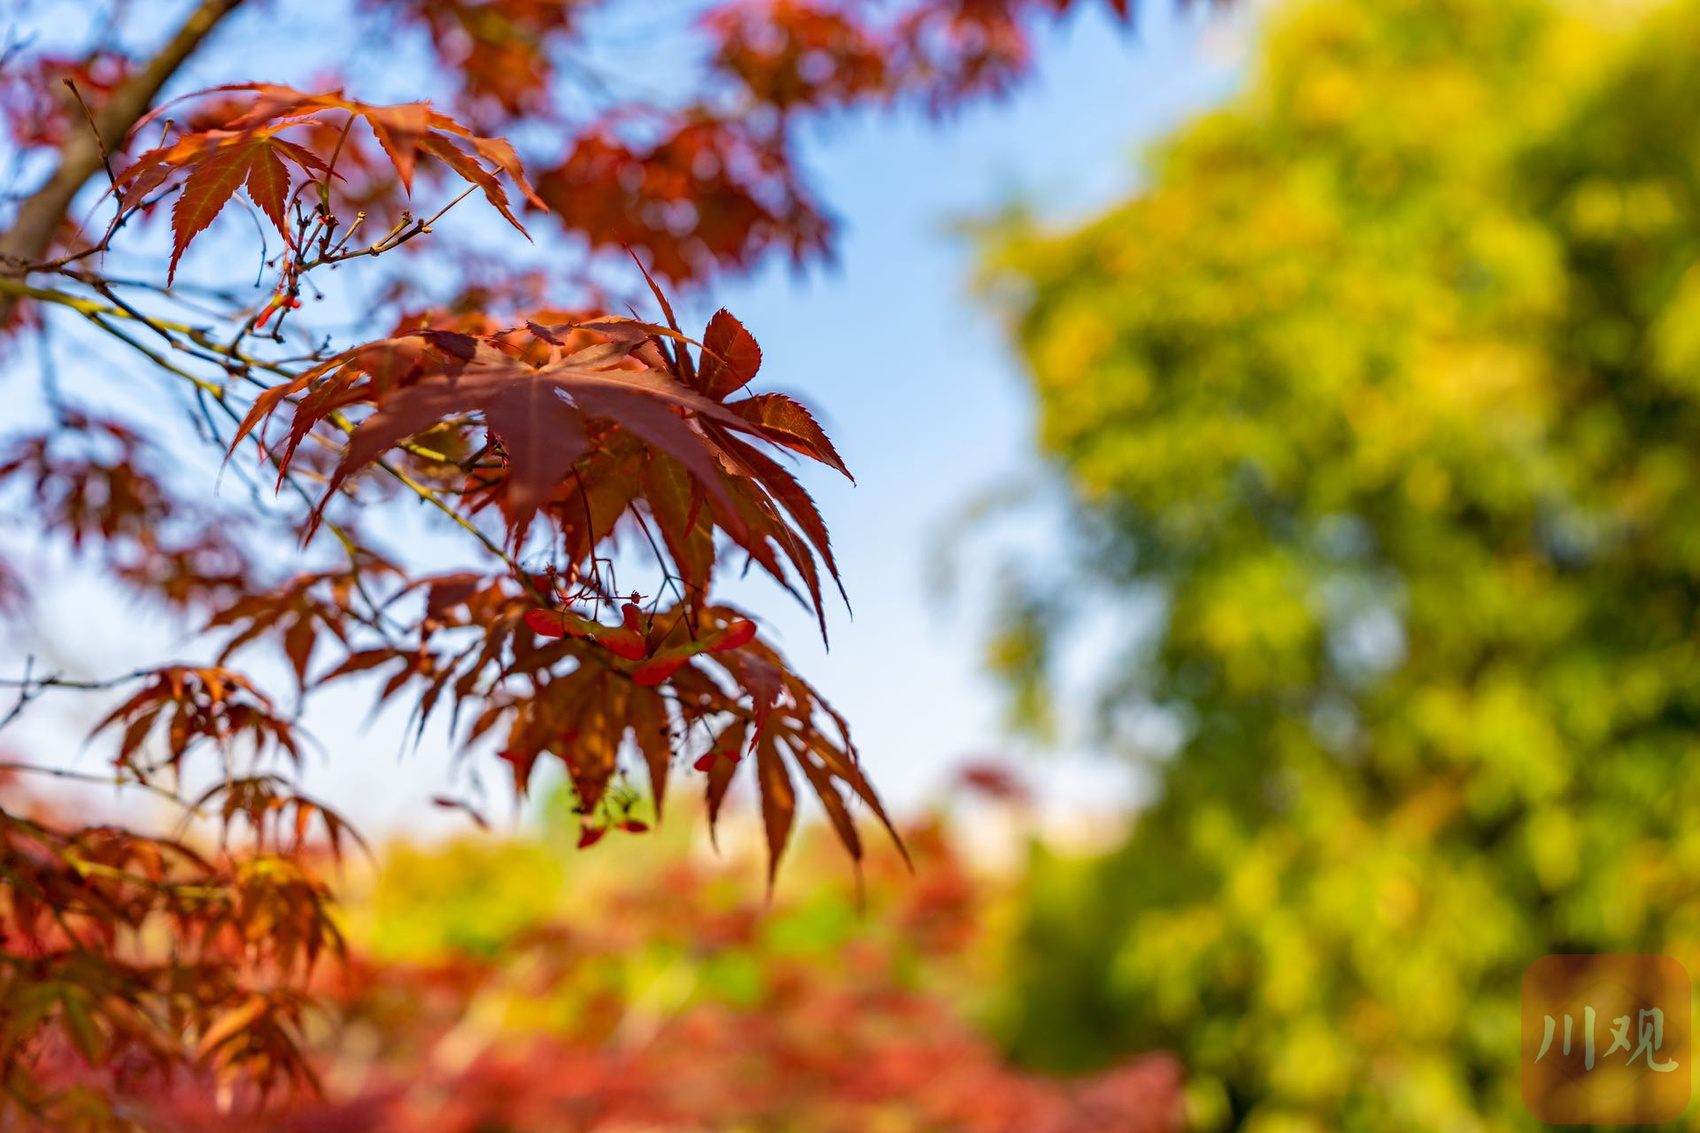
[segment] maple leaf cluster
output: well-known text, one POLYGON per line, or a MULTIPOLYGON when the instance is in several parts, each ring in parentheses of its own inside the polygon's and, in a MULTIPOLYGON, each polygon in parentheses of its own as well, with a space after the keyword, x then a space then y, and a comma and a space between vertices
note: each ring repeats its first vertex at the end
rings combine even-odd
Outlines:
MULTIPOLYGON (((0 891, 0 1084, 12 1112, 29 1127, 68 1128, 111 1113, 104 1099, 165 1088, 178 1073, 197 1075, 209 1084, 239 1080, 260 1093, 317 1082, 302 1050, 304 1017, 314 1006, 301 988, 322 957, 343 952, 342 937, 329 915, 329 892, 296 851, 205 856, 179 840, 142 836, 114 826, 68 826, 64 817, 36 804, 0 812, 0 857, 7 883, 0 891), (149 947, 149 938, 164 930, 175 943, 167 954, 149 947)), ((250 783, 228 795, 227 815, 244 806, 275 809, 283 797, 269 783, 250 783)))
MULTIPOLYGON (((580 797, 589 841, 607 825, 601 806, 628 744, 642 755, 659 812, 673 757, 686 752, 705 776, 711 823, 741 761, 752 756, 775 867, 795 818, 794 768, 819 800, 855 858, 862 853, 846 798, 885 814, 859 768, 846 723, 757 636, 755 622, 712 600, 713 570, 726 543, 812 607, 826 633, 822 575, 839 580, 825 524, 808 493, 773 453, 796 453, 849 475, 831 442, 805 407, 783 394, 752 392, 762 352, 738 319, 721 310, 696 342, 682 332, 662 291, 650 284, 668 326, 608 315, 479 333, 427 326, 337 352, 260 391, 226 442, 232 455, 251 438, 283 487, 309 437, 341 451, 299 533, 309 544, 351 482, 395 456, 417 455, 416 437, 460 453, 461 486, 441 508, 475 533, 474 519, 494 511, 504 531, 495 574, 403 581, 401 590, 426 589, 423 614, 404 639, 355 649, 350 625, 381 629, 388 610, 366 588, 401 572, 387 561, 356 554, 344 571, 308 573, 215 605, 207 629, 233 631, 219 660, 276 632, 301 687, 389 667, 381 698, 415 686, 421 727, 441 699, 471 712, 468 743, 504 725, 503 753, 523 794, 540 755, 562 760, 580 797), (598 552, 631 526, 650 534, 666 583, 647 602, 612 590, 598 552), (322 634, 344 647, 343 661, 314 679, 308 668, 322 634), (545 544, 546 570, 520 570, 516 556, 545 544), (281 415, 288 430, 274 448, 264 432, 281 415), (551 531, 533 539, 540 513, 551 531), (598 620, 618 609, 618 627, 598 620)), ((311 269, 337 260, 331 199, 337 159, 282 136, 340 114, 339 148, 357 122, 372 133, 407 185, 421 156, 434 156, 465 177, 517 228, 498 174, 529 191, 512 149, 420 104, 383 108, 267 84, 208 91, 231 116, 144 152, 112 180, 119 208, 173 184, 171 275, 184 252, 242 187, 284 236, 276 299, 249 317, 243 332, 255 331, 311 269)), ((168 666, 101 723, 122 730, 114 766, 143 778, 180 765, 197 745, 215 747, 227 763, 241 744, 256 762, 272 752, 299 758, 293 725, 245 675, 219 667, 168 666)), ((47 437, 23 442, 0 476, 34 470, 36 503, 51 506, 75 547, 94 529, 111 545, 123 537, 156 553, 154 530, 171 508, 161 483, 140 473, 140 438, 118 425, 103 426, 120 448, 116 462, 78 467, 52 458, 47 437)))
MULTIPOLYGON (((94 730, 115 735, 114 782, 167 794, 209 761, 223 778, 185 808, 246 832, 248 851, 227 876, 173 843, 201 890, 241 911, 242 930, 287 944, 279 918, 319 915, 323 892, 299 859, 315 824, 334 850, 351 834, 342 818, 296 793, 270 766, 300 762, 297 719, 229 660, 261 643, 280 646, 301 694, 359 673, 381 677, 380 699, 411 695, 421 731, 441 703, 470 745, 495 736, 522 796, 543 757, 561 762, 576 795, 585 848, 613 829, 642 833, 624 764, 645 768, 657 818, 678 760, 700 774, 712 825, 741 766, 751 764, 770 850, 770 879, 792 834, 800 777, 855 860, 864 853, 851 808, 862 804, 891 827, 859 763, 846 721, 761 638, 755 620, 715 599, 718 560, 732 548, 813 609, 825 634, 824 583, 839 581, 824 518, 780 457, 803 457, 849 474, 812 414, 789 396, 754 390, 762 355, 752 335, 725 310, 694 340, 681 330, 661 289, 650 284, 665 325, 623 316, 549 312, 504 329, 480 319, 407 319, 388 337, 291 361, 266 345, 288 342, 281 325, 313 270, 382 254, 431 229, 429 222, 405 226, 353 253, 338 239, 339 151, 356 125, 371 133, 405 187, 420 160, 440 161, 518 228, 502 179, 531 195, 512 149, 420 104, 376 108, 335 95, 252 84, 207 92, 223 121, 200 119, 113 173, 107 239, 173 194, 166 292, 184 254, 242 191, 282 236, 271 300, 248 309, 228 346, 183 323, 151 320, 97 280, 93 289, 116 302, 85 314, 104 330, 119 318, 145 324, 190 361, 218 360, 223 374, 209 381, 150 352, 150 359, 194 382, 205 410, 224 413, 227 460, 255 456, 308 507, 280 523, 308 547, 329 531, 346 563, 265 580, 239 527, 183 507, 143 433, 59 404, 54 429, 14 439, 0 472, 76 551, 100 547, 108 568, 139 585, 169 564, 157 588, 225 641, 212 663, 174 663, 91 684, 54 676, 21 679, 18 708, 54 689, 135 684, 94 730), (365 546, 354 499, 375 474, 406 487, 476 539, 486 570, 417 575, 365 546), (615 588, 609 545, 643 534, 661 571, 650 595, 615 588), (295 905, 266 913, 241 896, 247 872, 273 860, 300 871, 295 905), (318 665, 328 642, 341 656, 318 665)), ((303 991, 289 983, 294 952, 276 960, 237 951, 220 970, 224 998, 187 1007, 197 1066, 250 1068, 253 1082, 310 1082, 294 1046, 303 991), (229 990, 265 963, 281 974, 272 994, 229 990)), ((77 1015, 88 1004, 145 1000, 141 969, 123 969, 124 992, 69 992, 70 1013, 30 1012, 33 1000, 13 985, 24 1045, 45 1050, 69 1027, 77 1050, 93 1059, 135 1029, 77 1015)), ((27 946, 40 907, 64 917, 76 902, 63 880, 83 870, 77 842, 53 847, 57 863, 11 911, 27 946)), ((158 903, 110 912, 106 929, 143 939, 153 920, 196 932, 184 907, 158 903)), ((157 896, 177 884, 157 869, 145 878, 157 896)), ((68 280, 91 282, 72 256, 58 265, 68 280)), ((59 952, 82 951, 83 937, 70 932, 59 952)), ((89 980, 120 970, 108 955, 89 980)), ((46 854, 9 842, 11 858, 46 854)), ((309 933, 309 966, 321 944, 309 933)))
POLYGON ((337 93, 308 94, 276 84, 241 84, 216 88, 210 93, 253 94, 251 102, 218 126, 184 133, 171 142, 141 154, 113 181, 113 191, 127 199, 145 198, 176 179, 181 181, 171 212, 173 248, 166 280, 170 281, 185 250, 242 189, 278 231, 286 247, 275 301, 254 322, 261 326, 278 304, 298 301, 301 273, 321 264, 337 262, 343 246, 334 242, 337 218, 327 205, 342 142, 357 120, 366 127, 387 158, 403 190, 410 191, 419 159, 434 160, 476 189, 514 227, 524 233, 497 175, 506 175, 533 203, 545 208, 525 179, 513 146, 504 140, 482 137, 423 102, 380 107, 350 100, 337 93), (343 121, 338 147, 326 158, 283 134, 297 131, 307 140, 326 135, 326 118, 334 114, 343 121), (290 215, 303 193, 317 191, 319 208, 290 215))
MULTIPOLYGON (((573 792, 581 846, 646 831, 686 778, 701 790, 712 830, 740 778, 758 797, 771 880, 808 796, 860 869, 864 813, 896 838, 841 715, 773 649, 759 618, 720 597, 727 566, 756 570, 809 608, 826 637, 828 591, 844 592, 826 524, 797 468, 850 472, 809 408, 765 387, 757 339, 727 310, 687 332, 662 289, 693 288, 780 251, 803 263, 829 254, 834 226, 796 159, 802 122, 857 106, 913 104, 935 114, 1006 89, 1030 64, 1033 23, 1073 7, 1063 0, 923 0, 886 7, 789 0, 712 5, 681 30, 700 49, 671 96, 642 92, 587 60, 591 4, 511 0, 371 0, 349 19, 420 30, 441 71, 414 101, 383 105, 334 89, 247 80, 168 100, 169 84, 217 30, 272 16, 237 0, 200 0, 151 57, 130 58, 106 35, 80 56, 9 49, 0 103, 13 137, 48 179, 16 197, 0 240, 0 328, 41 331, 43 426, 0 437, 0 498, 76 562, 162 603, 190 630, 186 658, 90 676, 28 660, 0 681, 15 697, 0 729, 49 696, 108 696, 93 733, 110 756, 101 774, 15 761, 16 769, 99 781, 173 804, 220 848, 38 816, 11 784, 0 798, 0 871, 18 880, 0 912, 0 1041, 11 1054, 0 1106, 39 1113, 83 1096, 45 1070, 65 1050, 113 1069, 140 1051, 150 1073, 207 1073, 230 1089, 311 1083, 298 1049, 308 969, 335 942, 312 847, 336 853, 354 836, 342 818, 294 789, 303 704, 327 684, 361 679, 410 709, 417 739, 435 722, 527 794, 540 767, 557 764, 573 792), (473 557, 471 563, 428 562, 394 534, 400 501, 412 501, 473 557), (112 385, 60 385, 52 361, 64 327, 81 358, 121 356, 112 385), (636 262, 648 290, 618 295, 591 268, 599 248, 636 262), (466 197, 520 235, 453 242, 466 197), (159 225, 169 238, 152 271, 117 272, 115 253, 146 250, 159 225), (126 418, 139 390, 151 408, 185 407, 177 432, 126 418), (294 680, 289 699, 267 686, 267 651, 294 680), (229 252, 237 238, 260 244, 258 278, 229 252), (252 506, 206 498, 214 479, 252 506)), ((0 614, 37 651, 30 615, 41 561, 9 537, 0 542, 0 614)), ((480 819, 487 800, 474 770, 471 797, 438 797, 480 819)), ((122 1075, 92 1089, 122 1096, 122 1075)))
POLYGON ((107 49, 98 49, 81 58, 58 55, 40 57, 29 70, 8 68, 0 76, 0 112, 4 117, 13 144, 20 149, 61 146, 73 130, 82 128, 82 115, 77 102, 65 85, 69 82, 88 104, 99 105, 134 71, 130 60, 124 54, 107 49))
MULTIPOLYGON (((388 22, 382 35, 422 29, 463 117, 491 135, 543 125, 558 144, 538 147, 529 159, 539 194, 563 232, 614 254, 634 248, 660 280, 677 286, 749 269, 776 252, 801 265, 830 255, 836 222, 807 177, 799 152, 804 124, 860 106, 912 105, 942 115, 979 98, 1005 95, 1032 69, 1034 25, 1083 5, 1077 0, 915 0, 889 6, 822 0, 741 0, 704 6, 694 17, 693 81, 671 98, 624 67, 600 65, 590 28, 620 6, 589 0, 567 3, 511 0, 367 0, 363 8, 388 22)), ((388 225, 393 167, 356 136, 345 144, 342 172, 362 182, 352 197, 388 225)), ((632 38, 667 39, 656 20, 634 7, 632 38)), ((1103 6, 1120 22, 1132 18, 1127 0, 1108 0, 1103 6)))
MULTIPOLYGON (((237 535, 245 517, 228 509, 209 509, 173 490, 159 454, 144 435, 122 422, 72 411, 66 414, 59 429, 15 437, 0 454, 0 481, 19 484, 29 516, 15 516, 19 528, 40 524, 65 536, 74 554, 98 555, 111 573, 138 592, 163 600, 170 607, 184 609, 211 602, 232 600, 253 584, 253 567, 237 535)), ((0 583, 0 609, 7 588, 0 583)))

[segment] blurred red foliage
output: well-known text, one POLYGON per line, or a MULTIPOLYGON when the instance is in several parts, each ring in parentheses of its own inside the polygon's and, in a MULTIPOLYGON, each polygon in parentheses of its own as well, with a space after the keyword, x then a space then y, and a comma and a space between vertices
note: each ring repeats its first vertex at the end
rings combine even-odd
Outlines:
MULTIPOLYGON (((866 908, 840 937, 827 932, 807 946, 773 943, 774 920, 807 913, 820 895, 763 906, 737 884, 716 884, 726 870, 679 862, 645 887, 626 886, 589 921, 556 916, 515 935, 489 955, 450 951, 422 964, 358 960, 324 982, 342 1017, 337 1037, 323 1043, 315 1059, 327 1094, 241 1123, 257 1133, 547 1133, 600 1129, 798 1129, 821 1133, 948 1130, 957 1133, 1157 1133, 1181 1128, 1179 1065, 1158 1053, 1086 1079, 1058 1080, 1015 1069, 961 1011, 952 990, 985 942, 981 921, 995 888, 970 874, 939 826, 905 832, 917 858, 917 876, 877 861, 870 873, 866 908), (646 949, 680 957, 711 985, 715 963, 742 956, 760 962, 759 992, 733 995, 713 986, 675 1007, 658 1007, 644 995, 623 996, 604 978, 610 965, 641 964, 646 949), (573 1008, 545 1012, 549 1025, 524 1027, 490 1006, 495 1001, 541 1006, 564 998, 573 1008)), ((154 1093, 147 1103, 156 1127, 187 1133, 232 1129, 231 1101, 203 1088, 154 1093)))

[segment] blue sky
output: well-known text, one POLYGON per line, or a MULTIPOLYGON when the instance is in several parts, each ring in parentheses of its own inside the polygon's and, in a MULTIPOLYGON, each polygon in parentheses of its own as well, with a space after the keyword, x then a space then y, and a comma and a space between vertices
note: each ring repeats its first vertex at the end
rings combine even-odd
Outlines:
MULTIPOLYGON (((799 281, 782 270, 725 290, 723 298, 760 337, 768 381, 797 391, 820 410, 858 482, 853 488, 817 475, 812 481, 835 537, 856 616, 836 622, 831 652, 823 653, 805 618, 776 610, 791 659, 850 717, 876 782, 901 805, 936 797, 963 755, 1013 751, 1000 734, 1001 704, 978 666, 988 610, 970 555, 964 592, 946 606, 925 580, 941 527, 989 488, 1036 478, 1033 413, 1025 382, 998 320, 970 295, 975 249, 950 231, 953 219, 990 215, 1014 201, 1056 224, 1087 215, 1133 190, 1143 145, 1232 90, 1238 73, 1228 22, 1201 14, 1178 19, 1154 5, 1137 38, 1096 17, 1080 18, 1046 38, 1038 80, 1010 100, 940 127, 910 119, 864 118, 822 140, 811 161, 825 195, 846 219, 838 269, 799 281)), ((1058 752, 1027 766, 1057 813, 1128 794, 1126 770, 1087 755, 1058 752)), ((1017 529, 1042 538, 1043 524, 1017 529)))
MULTIPOLYGON (((978 666, 987 618, 983 571, 968 570, 965 591, 948 604, 926 580, 940 532, 973 498, 999 485, 1036 478, 1032 415, 1022 376, 997 320, 970 295, 974 248, 953 232, 959 220, 992 214, 1015 201, 1053 224, 1079 219, 1136 187, 1140 149, 1189 115, 1223 98, 1238 82, 1244 19, 1151 6, 1137 35, 1088 14, 1044 35, 1037 78, 1008 101, 935 125, 905 115, 860 114, 812 133, 805 152, 818 190, 843 221, 836 265, 799 274, 782 265, 713 288, 712 298, 686 304, 685 322, 698 325, 718 304, 732 308, 762 343, 766 386, 798 394, 818 411, 859 482, 852 486, 825 472, 808 475, 834 536, 855 616, 834 612, 830 653, 823 650, 810 616, 770 594, 750 597, 791 659, 850 719, 873 779, 894 806, 908 810, 938 797, 964 756, 1012 751, 1000 734, 1001 703, 978 666)), ((450 817, 427 804, 444 785, 451 754, 439 737, 397 763, 403 725, 398 712, 361 727, 371 693, 330 696, 306 717, 328 752, 308 769, 312 787, 371 832, 439 828, 450 817)), ((1134 789, 1126 769, 1086 753, 1057 752, 1027 766, 1056 816, 1128 798, 1134 789)), ((189 80, 222 81, 233 71, 255 77, 297 78, 317 39, 337 34, 329 19, 257 52, 216 49, 189 80)), ((138 615, 131 638, 70 649, 76 666, 104 675, 146 661, 164 630, 138 615)), ((40 714, 7 740, 37 749, 86 732, 86 711, 68 709, 40 714)), ((47 601, 38 623, 47 627, 103 601, 71 588, 47 601)), ((1043 523, 1013 530, 1042 540, 1043 523)))

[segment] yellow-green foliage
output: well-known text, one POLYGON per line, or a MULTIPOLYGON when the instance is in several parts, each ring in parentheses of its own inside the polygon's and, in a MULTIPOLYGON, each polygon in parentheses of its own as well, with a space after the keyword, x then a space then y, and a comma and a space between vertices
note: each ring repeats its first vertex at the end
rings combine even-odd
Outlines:
POLYGON ((1161 796, 1120 852, 1096 863, 1037 860, 1025 933, 1027 981, 1005 1016, 1013 1042, 1034 1061, 1081 1067, 1118 1050, 1168 1045, 1188 1064, 1202 1120, 1258 1130, 1492 1130, 1533 1125, 1518 1102, 1517 992, 1522 969, 1545 952, 1663 952, 1700 967, 1700 385, 1700 4, 1560 6, 1535 0, 1329 0, 1279 9, 1246 93, 1169 141, 1154 159, 1149 191, 1072 235, 1013 234, 993 252, 993 268, 1020 284, 1019 340, 1041 400, 1043 441, 1091 514, 1113 531, 1129 569, 1110 584, 1160 583, 1169 613, 1137 672, 1115 674, 1112 686, 1185 722, 1185 743, 1156 770, 1161 796))

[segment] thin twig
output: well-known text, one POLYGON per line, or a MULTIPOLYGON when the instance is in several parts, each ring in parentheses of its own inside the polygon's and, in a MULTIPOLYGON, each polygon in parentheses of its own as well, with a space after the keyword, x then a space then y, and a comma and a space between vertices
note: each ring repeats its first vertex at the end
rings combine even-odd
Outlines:
POLYGON ((92 113, 72 79, 66 78, 62 80, 81 109, 93 136, 114 197, 122 211, 123 195, 119 187, 111 164, 110 155, 92 113))

